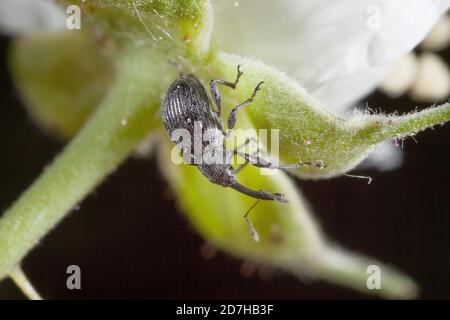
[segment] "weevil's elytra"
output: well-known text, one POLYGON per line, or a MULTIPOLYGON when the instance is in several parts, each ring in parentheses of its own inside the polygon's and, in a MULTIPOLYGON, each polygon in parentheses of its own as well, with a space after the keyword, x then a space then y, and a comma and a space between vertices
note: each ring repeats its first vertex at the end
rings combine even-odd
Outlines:
POLYGON ((212 111, 209 104, 209 99, 203 86, 195 76, 191 75, 186 77, 182 77, 174 81, 169 88, 166 96, 164 100, 162 113, 164 126, 170 137, 173 130, 182 128, 194 133, 194 121, 201 121, 204 127, 215 127, 223 131, 222 122, 215 112, 212 111))
MULTIPOLYGON (((189 132, 191 139, 200 139, 203 148, 210 144, 214 145, 214 152, 218 153, 224 161, 217 163, 204 163, 202 154, 198 155, 192 150, 180 150, 185 160, 191 164, 197 166, 200 172, 213 183, 226 187, 230 187, 242 193, 259 200, 274 200, 285 203, 287 202, 283 194, 277 193, 272 193, 262 190, 253 190, 237 182, 235 176, 241 168, 235 169, 231 164, 233 157, 237 155, 245 159, 245 162, 261 168, 282 169, 289 169, 305 167, 309 165, 320 167, 324 166, 321 161, 302 162, 295 164, 283 166, 277 166, 261 157, 238 151, 251 141, 247 140, 244 145, 239 146, 233 150, 227 150, 224 143, 226 136, 221 118, 221 95, 216 85, 220 84, 235 89, 242 74, 238 65, 236 80, 232 82, 217 79, 211 80, 210 85, 211 96, 218 110, 213 109, 209 98, 204 87, 194 75, 181 76, 171 84, 163 101, 161 109, 162 120, 166 131, 172 140, 175 129, 183 129, 189 132), (201 137, 196 136, 195 123, 201 123, 201 137), (202 136, 209 132, 209 140, 204 141, 202 136)), ((232 131, 236 122, 236 113, 251 102, 264 82, 260 82, 255 88, 251 97, 235 107, 230 111, 227 121, 227 129, 232 131)), ((247 216, 254 205, 244 216, 251 230, 252 237, 256 240, 258 236, 247 216)), ((178 141, 171 140, 178 146, 178 141)))

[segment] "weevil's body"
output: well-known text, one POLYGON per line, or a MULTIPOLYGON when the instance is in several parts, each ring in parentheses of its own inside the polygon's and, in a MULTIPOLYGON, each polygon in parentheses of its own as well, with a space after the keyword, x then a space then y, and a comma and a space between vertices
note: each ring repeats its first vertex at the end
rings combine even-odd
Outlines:
MULTIPOLYGON (((220 84, 235 89, 241 75, 240 66, 238 66, 235 83, 216 79, 210 81, 211 94, 217 107, 217 111, 211 108, 211 102, 204 88, 194 75, 182 76, 173 82, 169 88, 161 107, 162 118, 165 129, 170 139, 179 147, 181 136, 174 134, 178 130, 182 129, 189 134, 190 144, 190 149, 181 147, 180 151, 187 163, 197 166, 200 172, 213 183, 226 187, 230 187, 242 193, 260 200, 275 200, 281 202, 288 202, 281 193, 272 193, 262 190, 252 190, 238 183, 235 178, 236 173, 243 167, 236 170, 232 167, 231 162, 235 154, 245 158, 246 162, 258 167, 277 169, 299 168, 308 165, 322 166, 321 161, 305 162, 281 167, 273 164, 257 156, 239 152, 240 146, 233 150, 227 150, 224 145, 226 136, 221 119, 221 99, 220 94, 216 86, 220 84), (213 158, 222 160, 214 163, 205 161, 204 152, 205 148, 209 148, 210 154, 218 156, 213 158), (199 154, 195 149, 196 145, 202 147, 199 154)), ((237 111, 252 102, 262 83, 261 81, 254 90, 251 97, 231 110, 228 116, 228 130, 232 130, 235 124, 237 111)), ((255 239, 257 239, 257 234, 247 216, 250 211, 254 206, 244 215, 255 239)), ((248 139, 245 144, 249 143, 248 139)))
POLYGON ((186 162, 197 165, 201 173, 212 182, 224 186, 231 186, 234 181, 234 173, 230 163, 233 156, 233 153, 226 150, 224 145, 225 137, 222 122, 218 113, 211 109, 209 99, 204 88, 197 78, 191 75, 185 77, 181 77, 173 82, 169 88, 162 105, 162 117, 165 129, 173 143, 177 144, 179 141, 172 139, 174 130, 181 129, 185 129, 190 133, 192 150, 180 150, 186 162), (196 144, 201 145, 203 150, 210 145, 214 145, 214 151, 220 153, 221 158, 225 160, 221 163, 206 164, 203 158, 203 153, 195 153, 193 148, 196 144), (200 126, 200 130, 195 130, 195 123, 200 126))

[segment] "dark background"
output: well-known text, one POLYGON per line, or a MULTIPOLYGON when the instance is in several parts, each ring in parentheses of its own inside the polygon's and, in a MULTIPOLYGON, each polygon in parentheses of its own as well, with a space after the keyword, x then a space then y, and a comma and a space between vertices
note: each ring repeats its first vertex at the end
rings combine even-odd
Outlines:
MULTIPOLYGON (((200 249, 203 242, 170 200, 163 196, 167 187, 157 170, 155 161, 130 159, 81 204, 81 208, 64 219, 26 258, 23 267, 44 298, 75 299, 109 298, 140 299, 154 298, 173 299, 207 299, 224 298, 237 299, 368 298, 353 291, 321 282, 306 284, 287 274, 280 274, 265 282, 257 277, 245 278, 239 272, 241 262, 222 253, 208 261, 201 257, 200 249), (72 264, 80 265, 82 272, 82 290, 69 291, 66 287, 66 267, 72 264)), ((418 144, 409 138, 404 145, 404 162, 401 168, 391 172, 380 173, 375 170, 359 171, 376 178, 368 188, 361 180, 342 177, 325 181, 297 181, 328 236, 345 247, 369 255, 396 266, 414 278, 421 286, 421 298, 450 299, 450 199, 449 195, 450 125, 422 132, 416 137, 418 144)), ((13 88, 5 64, 8 39, 0 37, 0 96, 1 102, 0 125, 0 212, 4 211, 40 173, 45 165, 60 151, 63 145, 45 135, 30 121, 13 88)), ((370 106, 381 107, 387 112, 413 110, 417 103, 407 98, 391 100, 378 92, 367 98, 370 106)), ((22 298, 21 292, 8 280, 0 283, 0 298, 22 298)), ((448 50, 442 53, 449 62, 450 54, 448 50)))

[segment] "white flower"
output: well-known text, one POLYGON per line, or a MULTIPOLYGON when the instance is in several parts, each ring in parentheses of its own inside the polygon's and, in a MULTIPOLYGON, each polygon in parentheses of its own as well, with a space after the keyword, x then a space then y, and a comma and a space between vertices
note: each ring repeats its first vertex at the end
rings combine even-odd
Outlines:
POLYGON ((420 47, 424 49, 429 50, 438 51, 444 49, 450 45, 450 15, 444 15, 436 24, 421 44, 420 47))
POLYGON ((65 24, 66 16, 63 10, 51 1, 39 0, 2 0, 0 4, 0 30, 4 33, 11 35, 22 33, 28 33, 38 31, 47 31, 60 29, 64 28, 65 24))
POLYGON ((444 60, 436 54, 431 52, 427 52, 419 56, 417 75, 417 79, 411 89, 411 96, 419 101, 423 100, 428 101, 444 100, 448 97, 450 88, 450 71, 444 60))
POLYGON ((387 95, 393 97, 398 97, 408 93, 411 99, 419 102, 434 103, 447 100, 450 95, 450 69, 445 61, 438 54, 433 52, 445 49, 450 43, 450 15, 443 15, 428 34, 419 47, 423 50, 419 55, 414 52, 410 52, 400 57, 391 64, 389 72, 379 88, 387 95))
MULTIPOLYGON (((240 0, 237 7, 234 1, 224 0, 215 0, 214 4, 215 12, 214 39, 221 49, 242 55, 256 57, 285 71, 291 76, 296 78, 318 99, 341 115, 347 115, 352 105, 374 89, 384 79, 390 63, 401 55, 410 51, 421 42, 439 18, 450 6, 449 0, 285 0, 240 0)), ((402 156, 388 144, 384 143, 380 148, 380 154, 375 153, 369 162, 381 169, 389 169, 398 166, 402 156)))

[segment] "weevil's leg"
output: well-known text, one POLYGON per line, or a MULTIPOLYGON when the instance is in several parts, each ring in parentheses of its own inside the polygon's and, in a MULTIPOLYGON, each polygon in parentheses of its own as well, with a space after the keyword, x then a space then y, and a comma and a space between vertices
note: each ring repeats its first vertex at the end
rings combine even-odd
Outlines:
MULTIPOLYGON (((242 148, 246 146, 251 142, 253 142, 257 143, 257 138, 252 137, 245 139, 245 142, 237 146, 233 151, 234 154, 236 155, 238 151, 242 148)), ((239 173, 248 163, 249 162, 246 162, 242 164, 236 169, 234 171, 235 174, 239 173)), ((257 146, 256 154, 259 154, 259 148, 258 143, 257 146)))
POLYGON ((273 200, 278 201, 283 203, 287 203, 288 202, 284 195, 279 193, 271 193, 264 190, 254 190, 246 187, 242 185, 235 181, 229 186, 239 192, 247 195, 254 198, 262 200, 273 200))
POLYGON ((244 219, 245 219, 249 228, 251 237, 254 241, 259 242, 259 236, 253 224, 248 217, 249 214, 253 209, 261 200, 262 199, 258 199, 247 211, 244 215, 244 219))
POLYGON ((255 88, 250 98, 233 108, 228 115, 227 126, 228 131, 232 130, 234 128, 236 121, 236 115, 237 111, 238 111, 247 105, 252 102, 256 94, 260 89, 260 86, 265 82, 261 81, 255 88))
POLYGON ((249 163, 255 166, 260 168, 279 169, 294 169, 306 167, 310 166, 314 166, 321 169, 324 167, 323 161, 319 160, 314 161, 300 162, 295 164, 281 165, 283 166, 276 165, 267 160, 260 157, 236 151, 236 154, 242 157, 249 163))
POLYGON ((239 80, 243 73, 240 70, 240 65, 238 65, 237 68, 237 75, 235 80, 234 83, 223 80, 218 79, 214 79, 210 81, 210 90, 214 101, 217 107, 217 112, 220 117, 221 114, 221 96, 219 91, 217 87, 217 84, 219 84, 230 87, 230 88, 235 89, 239 81, 239 80))

